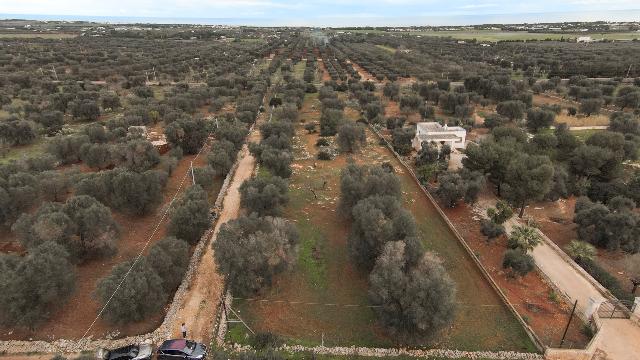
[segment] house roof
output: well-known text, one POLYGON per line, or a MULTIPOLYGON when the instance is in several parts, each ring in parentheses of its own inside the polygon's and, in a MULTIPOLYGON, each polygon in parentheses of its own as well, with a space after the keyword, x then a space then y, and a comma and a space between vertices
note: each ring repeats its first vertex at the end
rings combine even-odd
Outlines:
POLYGON ((422 122, 417 124, 417 127, 423 132, 443 132, 464 131, 464 128, 457 126, 450 126, 444 127, 438 123, 436 122, 422 122))
POLYGON ((445 133, 441 134, 422 134, 417 137, 422 141, 426 141, 425 140, 429 141, 434 140, 460 139, 461 137, 454 134, 450 134, 445 133))

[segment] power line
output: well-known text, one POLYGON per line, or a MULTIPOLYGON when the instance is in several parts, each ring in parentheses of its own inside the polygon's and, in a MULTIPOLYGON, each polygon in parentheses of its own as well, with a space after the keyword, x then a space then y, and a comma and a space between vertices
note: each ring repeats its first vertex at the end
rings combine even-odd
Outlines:
MULTIPOLYGON (((178 187, 174 195, 164 211, 144 245, 127 271, 115 289, 83 335, 80 341, 82 341, 90 331, 109 304, 126 279, 142 257, 145 250, 161 225, 164 221, 172 205, 176 199, 182 188, 186 179, 192 170, 192 167, 187 170, 182 178, 178 187)), ((207 145, 204 143, 202 147, 193 159, 195 161, 200 155, 207 145)))
MULTIPOLYGON (((233 297, 233 300, 240 300, 250 302, 268 303, 285 304, 293 305, 316 306, 339 307, 352 307, 375 308, 383 307, 379 305, 351 304, 325 303, 317 302, 295 301, 287 300, 269 299, 251 298, 233 297)), ((454 303, 458 306, 469 307, 483 307, 487 308, 496 307, 505 307, 505 304, 479 304, 459 302, 454 303)), ((541 306, 545 304, 529 303, 526 302, 522 303, 511 303, 515 306, 521 306, 534 305, 541 306)))

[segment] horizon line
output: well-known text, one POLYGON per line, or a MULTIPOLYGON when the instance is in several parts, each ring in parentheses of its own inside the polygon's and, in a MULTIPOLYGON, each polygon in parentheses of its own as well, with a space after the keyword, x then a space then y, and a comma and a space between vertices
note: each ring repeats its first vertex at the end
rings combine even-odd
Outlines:
POLYGON ((349 18, 334 17, 299 19, 280 19, 273 17, 204 17, 182 16, 171 17, 165 16, 92 15, 64 14, 34 14, 0 13, 0 20, 51 21, 82 21, 95 23, 118 24, 126 24, 139 23, 165 25, 223 25, 269 27, 401 27, 424 26, 471 26, 497 24, 506 25, 529 24, 582 22, 588 23, 599 22, 640 22, 640 9, 629 9, 627 10, 612 10, 607 12, 609 16, 603 15, 603 11, 586 11, 582 12, 568 11, 557 12, 557 11, 521 13, 510 13, 443 15, 378 17, 378 16, 362 17, 350 24, 343 22, 349 18), (552 18, 547 20, 535 19, 540 16, 546 16, 552 18), (512 21, 494 21, 500 19, 511 19, 512 21), (436 21, 447 19, 453 20, 449 22, 436 21), (586 15, 600 15, 596 18, 586 15), (399 25, 398 21, 407 22, 399 25), (361 22, 368 19, 369 23, 361 22), (318 21, 326 23, 320 25, 318 21), (519 17, 519 22, 514 20, 519 17))

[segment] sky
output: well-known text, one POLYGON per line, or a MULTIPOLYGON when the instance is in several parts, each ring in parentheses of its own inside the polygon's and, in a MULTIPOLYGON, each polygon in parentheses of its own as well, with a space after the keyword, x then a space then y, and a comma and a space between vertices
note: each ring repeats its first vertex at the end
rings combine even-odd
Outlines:
POLYGON ((214 19, 221 23, 244 23, 248 25, 335 26, 460 25, 471 24, 607 20, 614 21, 628 21, 640 19, 640 0, 553 0, 521 1, 493 0, 450 0, 446 1, 424 0, 205 0, 0 0, 0 18, 16 17, 25 18, 38 16, 45 19, 93 19, 144 18, 151 22, 217 23, 205 19, 214 19))

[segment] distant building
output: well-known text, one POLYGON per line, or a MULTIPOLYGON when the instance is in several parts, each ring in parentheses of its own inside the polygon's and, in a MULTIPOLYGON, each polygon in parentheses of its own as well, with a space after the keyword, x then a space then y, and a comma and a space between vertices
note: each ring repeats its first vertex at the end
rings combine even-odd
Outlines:
POLYGON ((450 127, 446 125, 443 126, 436 122, 423 122, 417 124, 417 128, 416 135, 412 141, 412 145, 415 150, 419 151, 424 141, 437 143, 439 145, 437 146, 448 145, 453 149, 461 149, 465 148, 466 135, 466 131, 464 128, 457 126, 450 127))

